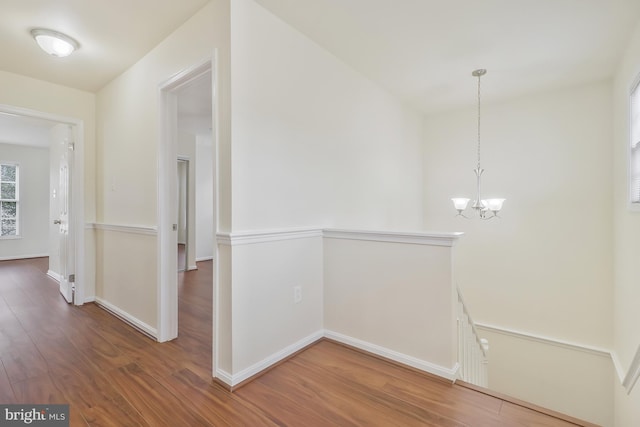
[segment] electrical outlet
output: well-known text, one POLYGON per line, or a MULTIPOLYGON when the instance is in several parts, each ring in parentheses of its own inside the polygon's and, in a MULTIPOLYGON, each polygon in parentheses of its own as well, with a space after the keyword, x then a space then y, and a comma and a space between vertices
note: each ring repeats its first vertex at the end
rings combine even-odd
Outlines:
POLYGON ((302 289, 300 286, 296 286, 293 288, 294 294, 294 304, 298 304, 298 303, 302 302, 302 289))

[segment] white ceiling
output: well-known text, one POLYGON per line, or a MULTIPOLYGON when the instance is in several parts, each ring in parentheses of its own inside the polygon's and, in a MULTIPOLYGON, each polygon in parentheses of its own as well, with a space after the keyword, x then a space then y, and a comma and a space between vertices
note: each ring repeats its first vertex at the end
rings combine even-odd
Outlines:
POLYGON ((51 121, 18 115, 2 113, 0 111, 0 144, 7 144, 24 145, 45 148, 50 146, 50 138, 49 134, 50 130, 56 123, 51 121))
POLYGON ((471 70, 485 67, 489 72, 482 79, 483 102, 609 78, 613 73, 634 27, 640 18, 640 0, 336 0, 255 0, 363 74, 425 112, 446 110, 472 103, 475 97, 476 78, 471 77, 471 70))
MULTIPOLYGON (((469 75, 475 68, 488 68, 488 73, 483 79, 483 102, 544 90, 609 78, 613 72, 634 26, 640 20, 640 0, 279 0, 255 0, 360 72, 398 96, 426 112, 444 110, 473 103, 476 80, 469 75)), ((0 69, 88 91, 97 91, 141 57, 206 4, 206 0, 0 0, 0 69), (36 25, 63 32, 77 39, 82 47, 68 58, 53 58, 41 51, 28 33, 36 25)))
POLYGON ((0 69, 75 88, 95 92, 133 64, 206 4, 209 0, 0 0, 0 69), (64 58, 54 58, 42 52, 28 32, 34 27, 43 27, 62 32, 76 39, 81 45, 80 49, 71 56, 64 58))
MULTIPOLYGON (((207 0, 0 0, 0 70, 11 72, 91 92, 97 91, 132 65, 206 4, 207 0), (43 27, 62 32, 76 39, 81 45, 79 50, 67 58, 54 58, 42 52, 28 32, 35 27, 43 27)), ((0 114, 0 143, 7 143, 45 147, 49 146, 49 129, 54 123, 42 120, 11 115, 0 114)))

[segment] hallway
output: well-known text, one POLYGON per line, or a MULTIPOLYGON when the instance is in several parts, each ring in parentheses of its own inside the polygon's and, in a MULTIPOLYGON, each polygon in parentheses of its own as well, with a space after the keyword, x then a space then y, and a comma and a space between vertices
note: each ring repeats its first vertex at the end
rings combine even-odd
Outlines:
POLYGON ((346 426, 578 426, 516 404, 394 365, 328 341, 322 341, 301 352, 232 394, 211 381, 211 289, 212 261, 200 263, 198 270, 180 275, 180 337, 172 342, 159 344, 141 334, 93 304, 76 307, 66 304, 58 293, 58 284, 46 276, 47 258, 0 262, 0 403, 70 403, 71 426, 240 426, 346 426))

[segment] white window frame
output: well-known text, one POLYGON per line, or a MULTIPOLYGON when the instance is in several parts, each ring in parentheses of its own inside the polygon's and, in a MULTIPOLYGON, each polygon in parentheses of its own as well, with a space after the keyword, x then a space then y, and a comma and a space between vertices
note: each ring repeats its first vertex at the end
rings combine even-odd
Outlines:
POLYGON ((627 154, 628 158, 627 199, 628 206, 630 210, 640 212, 640 75, 637 76, 631 88, 629 98, 629 130, 628 149, 627 154))
POLYGON ((21 231, 20 208, 20 167, 19 163, 15 162, 5 161, 0 161, 0 165, 15 166, 16 170, 15 193, 15 199, 2 199, 0 195, 0 201, 16 202, 16 234, 4 236, 0 235, 0 239, 17 239, 21 238, 21 231))

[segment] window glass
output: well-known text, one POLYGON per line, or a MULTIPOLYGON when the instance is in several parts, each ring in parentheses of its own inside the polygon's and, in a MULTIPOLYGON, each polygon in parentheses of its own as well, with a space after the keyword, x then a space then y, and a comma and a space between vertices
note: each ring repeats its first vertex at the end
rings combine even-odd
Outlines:
POLYGON ((18 165, 12 164, 0 164, 0 237, 17 236, 19 232, 18 213, 19 206, 18 183, 18 165))

